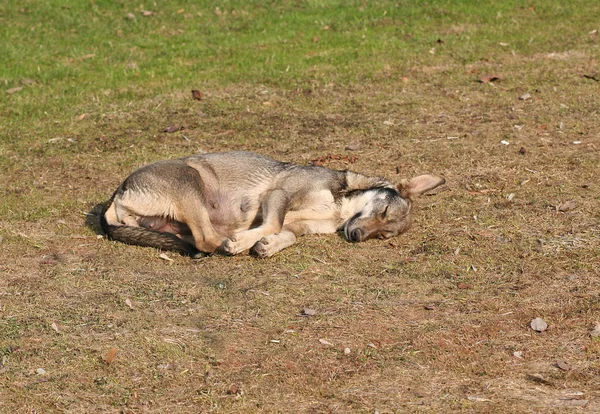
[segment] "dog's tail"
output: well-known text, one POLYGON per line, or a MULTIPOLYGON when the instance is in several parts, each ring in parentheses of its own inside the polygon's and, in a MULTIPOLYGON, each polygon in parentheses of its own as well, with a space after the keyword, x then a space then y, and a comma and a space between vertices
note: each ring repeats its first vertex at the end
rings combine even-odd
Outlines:
POLYGON ((109 224, 106 218, 106 212, 112 203, 116 195, 119 190, 117 190, 105 205, 100 216, 100 224, 102 229, 109 239, 121 242, 128 244, 146 247, 152 247, 168 251, 173 251, 185 256, 189 256, 193 258, 199 258, 207 256, 207 253, 201 252, 192 244, 183 240, 172 233, 162 232, 142 227, 136 227, 123 225, 115 225, 109 224))

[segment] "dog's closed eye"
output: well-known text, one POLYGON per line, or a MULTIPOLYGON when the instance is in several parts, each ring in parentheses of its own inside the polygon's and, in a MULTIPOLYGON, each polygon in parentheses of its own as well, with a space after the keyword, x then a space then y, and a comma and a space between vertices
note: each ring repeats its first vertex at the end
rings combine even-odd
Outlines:
POLYGON ((384 210, 380 215, 380 219, 382 220, 386 218, 388 212, 389 206, 386 206, 384 210))

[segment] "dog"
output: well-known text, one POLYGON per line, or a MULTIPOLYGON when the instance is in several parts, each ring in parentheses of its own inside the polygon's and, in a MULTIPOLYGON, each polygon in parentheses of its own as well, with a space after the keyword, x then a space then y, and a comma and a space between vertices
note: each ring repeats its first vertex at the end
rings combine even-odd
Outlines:
POLYGON ((298 235, 332 233, 342 230, 345 238, 351 242, 361 242, 374 238, 386 239, 403 233, 411 227, 413 202, 416 197, 445 183, 444 178, 428 174, 402 180, 397 186, 384 178, 367 176, 346 170, 341 171, 319 166, 305 166, 275 160, 252 152, 231 152, 199 154, 173 160, 160 161, 138 168, 121 183, 103 209, 100 220, 102 229, 110 239, 129 244, 152 247, 198 258, 217 252, 234 256, 247 250, 259 257, 268 257, 295 243, 298 235))

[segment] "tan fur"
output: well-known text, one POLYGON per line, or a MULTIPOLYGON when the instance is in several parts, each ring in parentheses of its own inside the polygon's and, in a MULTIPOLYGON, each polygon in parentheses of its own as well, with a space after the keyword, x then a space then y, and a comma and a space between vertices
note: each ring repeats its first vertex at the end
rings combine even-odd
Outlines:
POLYGON ((255 154, 243 152, 200 154, 177 160, 163 161, 143 167, 133 172, 119 187, 106 207, 102 217, 102 225, 109 237, 128 243, 174 250, 195 256, 197 252, 237 254, 250 249, 258 256, 267 257, 294 243, 297 237, 304 234, 333 233, 341 228, 349 241, 361 241, 375 237, 391 237, 406 231, 411 224, 412 198, 443 183, 443 179, 430 174, 403 181, 397 187, 385 179, 366 176, 358 173, 284 163, 255 154))

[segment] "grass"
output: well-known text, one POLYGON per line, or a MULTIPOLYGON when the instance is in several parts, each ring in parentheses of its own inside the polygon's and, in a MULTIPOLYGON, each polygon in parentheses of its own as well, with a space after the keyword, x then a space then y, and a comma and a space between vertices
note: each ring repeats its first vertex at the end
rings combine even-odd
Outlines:
POLYGON ((567 408, 600 409, 598 366, 600 342, 589 335, 600 313, 597 253, 600 247, 599 183, 600 109, 598 74, 600 7, 589 2, 400 2, 154 2, 143 5, 95 0, 90 2, 3 2, 0 8, 0 97, 0 243, 2 250, 0 297, 0 412, 262 412, 402 412, 425 411, 562 412, 567 408), (445 175, 448 185, 420 201, 414 229, 398 239, 353 245, 336 236, 310 236, 269 260, 213 256, 199 262, 171 255, 172 261, 161 260, 156 250, 122 245, 97 237, 96 209, 131 170, 147 162, 199 152, 244 149, 300 163, 322 158, 331 168, 347 168, 396 180, 423 172, 445 175), (543 317, 551 327, 541 334, 527 327, 534 317, 543 317), (557 206, 572 199, 576 209, 559 213, 557 206), (327 153, 354 156, 356 161, 327 159, 327 153), (112 347, 118 353, 109 365, 103 360, 112 347), (477 82, 486 74, 500 77, 496 82, 477 82), (191 100, 191 89, 202 91, 202 101, 191 100), (175 133, 160 132, 172 124, 184 127, 175 133), (315 316, 301 316, 304 307, 316 310, 315 316), (557 361, 566 361, 567 370, 556 367, 557 361))

